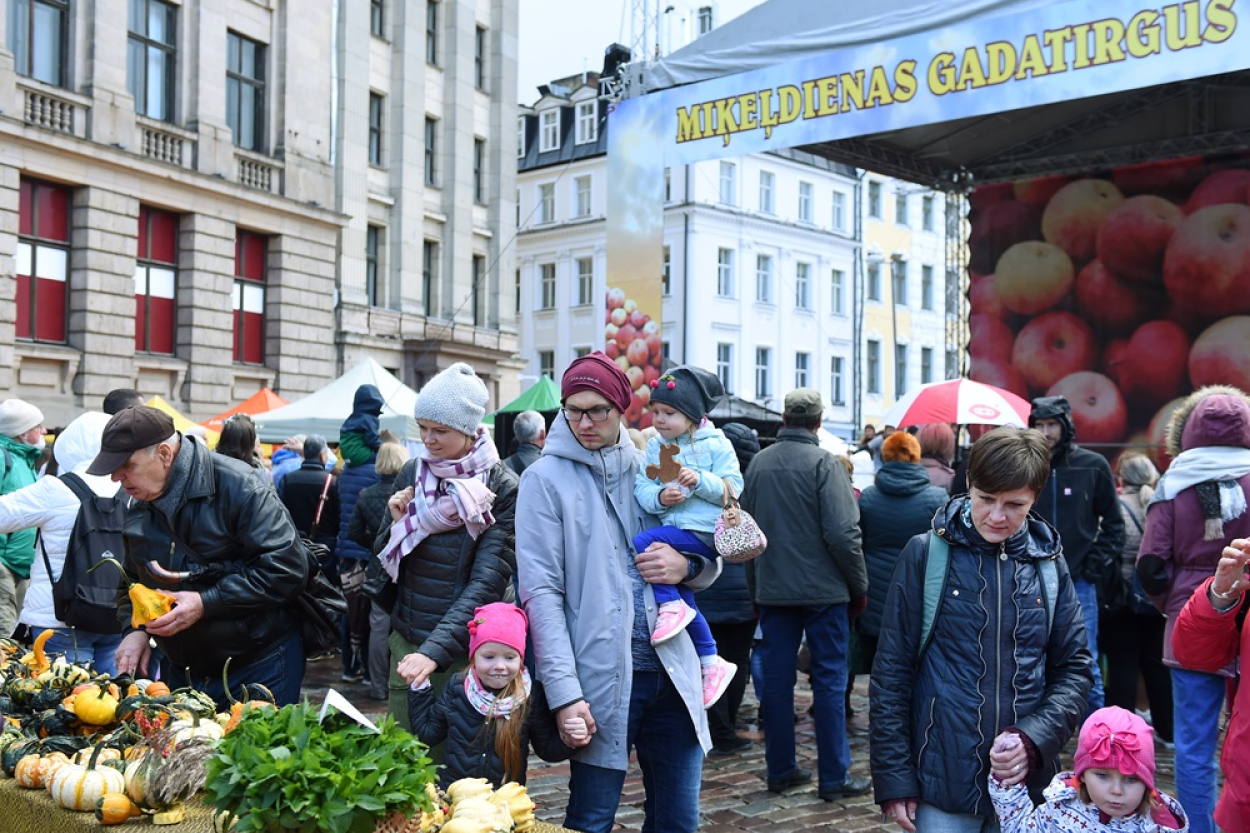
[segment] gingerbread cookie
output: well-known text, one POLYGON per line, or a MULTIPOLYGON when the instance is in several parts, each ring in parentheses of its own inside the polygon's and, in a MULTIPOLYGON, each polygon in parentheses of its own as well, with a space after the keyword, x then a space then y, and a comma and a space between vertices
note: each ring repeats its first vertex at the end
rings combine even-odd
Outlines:
POLYGON ((681 471, 682 465, 676 459, 679 453, 679 447, 674 443, 662 445, 659 450, 660 465, 649 464, 645 470, 647 478, 656 479, 665 484, 675 482, 681 471))

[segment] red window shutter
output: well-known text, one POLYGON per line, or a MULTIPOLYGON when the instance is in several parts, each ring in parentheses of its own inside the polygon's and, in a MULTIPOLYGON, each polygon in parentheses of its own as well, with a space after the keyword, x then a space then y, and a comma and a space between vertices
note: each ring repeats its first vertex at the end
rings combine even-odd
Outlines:
POLYGON ((148 259, 159 262, 171 264, 176 263, 177 238, 178 234, 178 216, 169 212, 149 209, 150 223, 148 240, 149 244, 148 259))
POLYGON ((34 184, 29 180, 23 178, 20 182, 19 213, 19 234, 23 236, 34 235, 34 184))
POLYGON ((70 193, 68 189, 40 183, 37 187, 37 233, 40 238, 69 243, 70 193))

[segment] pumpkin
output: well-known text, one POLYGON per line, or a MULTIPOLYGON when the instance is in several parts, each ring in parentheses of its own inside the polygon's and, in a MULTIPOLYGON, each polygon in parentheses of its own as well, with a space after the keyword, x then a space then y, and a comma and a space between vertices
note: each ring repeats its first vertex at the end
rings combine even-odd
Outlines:
POLYGON ((148 697, 168 696, 171 692, 168 685, 162 681, 153 681, 147 685, 143 692, 148 697))
POLYGON ((40 788, 44 785, 44 759, 36 752, 23 757, 16 765, 13 776, 19 786, 27 789, 40 788))
POLYGON ((110 792, 102 796, 97 803, 95 813, 97 820, 104 825, 114 825, 123 823, 131 818, 141 815, 141 810, 126 794, 119 792, 110 792))
POLYGON ((94 810, 102 797, 107 793, 125 791, 125 781, 121 772, 111 768, 95 768, 74 764, 65 764, 53 776, 48 788, 55 802, 66 809, 81 812, 89 812, 94 810))
POLYGON ((218 740, 223 737, 225 731, 223 726, 211 719, 192 718, 175 720, 168 725, 168 729, 172 734, 171 742, 175 746, 184 741, 197 737, 203 737, 212 740, 218 740))
POLYGON ((152 795, 152 781, 160 767, 162 762, 159 756, 151 750, 145 750, 142 754, 126 766, 124 777, 124 791, 131 800, 142 809, 160 811, 168 808, 152 795))
POLYGON ((132 628, 137 629, 158 618, 170 612, 176 600, 173 596, 137 583, 132 583, 129 588, 128 594, 132 605, 132 617, 131 622, 132 628))
MULTIPOLYGON (((103 747, 98 750, 98 759, 101 764, 110 760, 117 760, 122 757, 122 753, 119 749, 111 747, 103 747)), ((76 752, 72 759, 73 763, 85 765, 90 762, 92 755, 97 754, 97 749, 94 747, 88 747, 76 752)))
POLYGON ((55 629, 45 629, 33 642, 31 652, 21 658, 20 662, 30 668, 38 675, 50 669, 51 664, 46 655, 44 648, 45 644, 55 633, 55 629))
POLYGON ((78 692, 74 702, 74 712, 81 721, 97 726, 103 726, 114 722, 119 703, 118 699, 110 692, 98 686, 90 686, 78 692))

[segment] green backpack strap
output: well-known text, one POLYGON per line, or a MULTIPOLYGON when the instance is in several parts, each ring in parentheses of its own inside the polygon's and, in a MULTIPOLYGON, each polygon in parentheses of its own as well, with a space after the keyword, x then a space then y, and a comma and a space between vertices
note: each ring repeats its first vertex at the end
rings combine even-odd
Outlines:
POLYGON ((927 646, 941 601, 949 564, 949 543, 930 529, 928 537, 928 545, 925 563, 923 602, 923 616, 921 633, 918 645, 917 662, 927 646))
POLYGON ((1058 574, 1054 557, 1038 561, 1039 572, 1043 587, 1043 591, 1047 612, 1047 633, 1048 639, 1053 627, 1058 591, 1058 574))

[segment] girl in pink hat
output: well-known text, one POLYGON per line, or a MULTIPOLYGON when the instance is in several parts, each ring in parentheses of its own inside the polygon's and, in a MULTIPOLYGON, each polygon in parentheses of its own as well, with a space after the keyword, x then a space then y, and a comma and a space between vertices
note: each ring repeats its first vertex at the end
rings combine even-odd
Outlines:
POLYGON ((440 782, 443 787, 461 778, 487 778, 496 788, 510 780, 525 784, 528 754, 531 746, 539 756, 550 763, 569 759, 573 751, 562 742, 539 682, 532 681, 524 663, 528 620, 523 610, 510 603, 498 602, 478 607, 468 624, 470 667, 453 675, 439 694, 428 679, 409 691, 409 714, 413 731, 422 742, 432 747, 445 743, 440 782))
POLYGON ((991 769, 989 788, 1002 833, 1086 833, 1090 831, 1115 831, 1119 833, 1182 833, 1190 828, 1179 802, 1154 787, 1155 766, 1153 731, 1140 716, 1114 705, 1093 712, 1081 729, 1072 772, 1059 772, 1044 792, 1044 804, 1034 807, 1023 782, 1005 786, 1004 781, 1014 780, 1012 769, 1001 764, 1012 746, 1020 743, 1019 736, 1005 732, 997 738, 990 755, 991 769))

